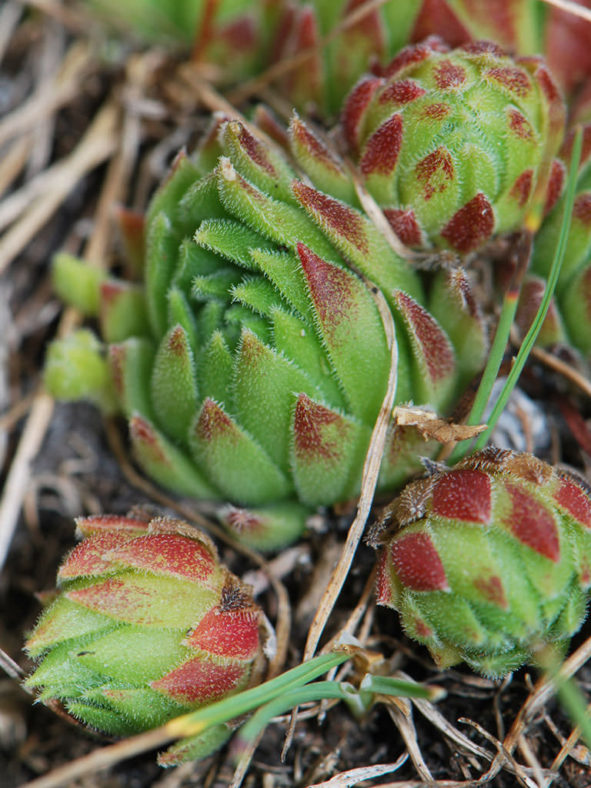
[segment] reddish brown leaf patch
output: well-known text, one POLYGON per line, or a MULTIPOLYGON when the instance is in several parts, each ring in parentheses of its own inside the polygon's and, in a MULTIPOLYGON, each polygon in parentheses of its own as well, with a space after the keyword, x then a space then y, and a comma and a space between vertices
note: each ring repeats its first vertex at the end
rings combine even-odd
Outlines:
POLYGON ((492 206, 484 194, 479 193, 455 213, 446 226, 442 230, 441 235, 449 244, 459 252, 466 253, 475 249, 493 234, 495 220, 492 206))
POLYGON ((150 573, 200 582, 206 580, 214 571, 216 564, 214 556, 198 541, 178 534, 169 533, 165 534, 150 534, 137 538, 113 551, 110 557, 113 562, 150 573))
POLYGON ((416 175, 423 188, 423 197, 426 202, 436 193, 440 193, 444 192, 448 185, 455 178, 455 171, 452 158, 449 152, 444 147, 440 147, 418 162, 415 168, 416 175))
POLYGON ((223 611, 218 608, 214 608, 206 614, 199 624, 185 640, 184 644, 222 657, 240 659, 252 659, 256 654, 259 642, 258 625, 258 614, 253 610, 237 610, 223 611))
POLYGON ((426 534, 414 533, 396 539, 390 546, 391 559, 401 583, 412 591, 448 591, 449 587, 442 562, 436 549, 430 537, 426 534))
POLYGON ((437 88, 444 90, 458 88, 465 82, 467 77, 465 69, 461 66, 455 64, 450 60, 446 59, 437 64, 434 70, 434 78, 437 88))
POLYGON ((530 494, 516 485, 506 482, 505 486, 511 498, 512 510, 507 521, 507 525, 519 541, 556 563, 560 558, 560 550, 558 530, 551 513, 538 501, 530 494))
POLYGON ((591 529, 591 501, 588 494, 574 481, 569 478, 562 478, 560 485, 554 496, 555 499, 560 506, 567 510, 571 516, 586 527, 591 529))
POLYGON ((367 176, 374 174, 387 175, 393 172, 397 162, 403 138, 403 121, 401 115, 395 114, 382 124, 367 141, 360 163, 360 168, 363 174, 367 176))
POLYGON ((387 208, 382 211, 398 237, 406 246, 420 246, 423 241, 422 233, 414 212, 412 209, 401 209, 387 208))
POLYGON ((162 678, 150 684, 152 688, 167 695, 180 703, 199 704, 209 703, 225 695, 237 686, 244 675, 244 668, 240 665, 221 665, 205 661, 200 657, 185 663, 162 678))
POLYGON ((510 194, 516 201, 520 207, 523 207, 527 202, 530 196, 533 184, 533 170, 527 170, 520 175, 515 181, 511 189, 510 194))
POLYGON ((352 209, 335 199, 299 181, 294 181, 292 188, 297 199, 304 208, 318 215, 320 219, 327 224, 331 231, 343 237, 363 253, 368 253, 368 248, 362 218, 352 209))
POLYGON ((492 503, 490 479, 485 473, 476 470, 464 469, 449 472, 443 475, 434 485, 432 496, 432 505, 434 513, 441 516, 471 522, 486 523, 490 521, 492 503))

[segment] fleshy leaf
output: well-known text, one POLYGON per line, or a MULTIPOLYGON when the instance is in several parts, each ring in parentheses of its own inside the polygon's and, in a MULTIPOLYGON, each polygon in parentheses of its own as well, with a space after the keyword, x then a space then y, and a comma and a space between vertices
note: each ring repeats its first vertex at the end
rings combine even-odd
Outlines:
POLYGON ((244 430, 216 403, 208 398, 204 402, 190 437, 191 450, 199 466, 207 469, 208 478, 215 486, 234 499, 244 503, 272 501, 288 493, 290 488, 288 480, 277 466, 256 441, 244 430), (236 463, 236 456, 240 457, 240 462, 236 463))
POLYGON ((359 491, 361 471, 370 436, 369 428, 311 399, 304 394, 300 394, 296 402, 293 419, 293 437, 292 458, 293 472, 297 491, 301 500, 311 505, 327 503, 352 497, 359 491))
POLYGON ((179 442, 186 442, 188 435, 188 426, 196 411, 198 394, 197 389, 195 361, 186 332, 179 324, 172 327, 163 339, 156 354, 152 369, 150 390, 153 409, 159 423, 169 436, 179 442))

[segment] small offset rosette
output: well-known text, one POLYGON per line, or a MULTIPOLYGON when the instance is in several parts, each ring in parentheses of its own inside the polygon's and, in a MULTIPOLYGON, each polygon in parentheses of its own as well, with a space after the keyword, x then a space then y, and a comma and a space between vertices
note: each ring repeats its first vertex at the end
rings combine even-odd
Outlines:
POLYGON ((530 455, 489 448, 468 458, 450 470, 438 471, 428 478, 409 485, 389 507, 384 520, 385 531, 379 563, 377 587, 378 602, 398 610, 407 634, 427 646, 438 664, 445 667, 464 660, 486 676, 501 676, 536 658, 536 653, 550 644, 561 650, 584 621, 591 579, 591 500, 588 488, 578 477, 560 471, 530 455))
POLYGON ((383 210, 399 238, 410 247, 446 247, 464 255, 479 248, 494 235, 522 229, 529 212, 541 216, 551 179, 561 175, 553 170, 552 161, 562 141, 564 126, 564 105, 556 85, 541 58, 511 58, 491 42, 475 42, 453 50, 436 37, 417 45, 404 48, 378 76, 363 77, 347 98, 342 115, 345 138, 369 190, 383 210))
POLYGON ((177 716, 220 699, 249 685, 254 665, 261 652, 259 633, 260 611, 251 598, 249 589, 220 563, 215 547, 208 537, 181 521, 159 517, 149 522, 131 517, 102 515, 76 520, 83 539, 67 557, 58 572, 58 590, 28 639, 25 649, 38 663, 26 684, 38 690, 40 701, 58 701, 69 714, 88 727, 114 736, 130 735, 160 725, 177 716))

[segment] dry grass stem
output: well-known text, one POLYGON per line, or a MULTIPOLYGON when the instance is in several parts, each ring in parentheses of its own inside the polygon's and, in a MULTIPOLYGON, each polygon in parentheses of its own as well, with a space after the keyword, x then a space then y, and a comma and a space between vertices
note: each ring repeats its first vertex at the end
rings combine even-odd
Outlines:
POLYGON ((36 198, 25 213, 6 233, 0 241, 0 273, 11 263, 55 212, 82 177, 108 158, 115 150, 117 143, 116 129, 119 116, 118 108, 113 101, 109 101, 103 107, 96 117, 78 146, 71 154, 55 166, 50 188, 36 198))
POLYGON ((0 160, 0 197, 7 190, 20 174, 25 166, 29 156, 31 141, 30 135, 26 134, 13 142, 8 150, 0 160))
POLYGON ((0 502, 0 570, 4 565, 20 513, 23 499, 30 480, 31 466, 39 452, 53 412, 54 404, 53 398, 44 393, 39 393, 36 397, 34 402, 5 482, 4 490, 0 502))
POLYGON ((21 788, 59 788, 84 776, 102 771, 118 763, 123 760, 162 746, 176 738, 176 734, 170 730, 168 724, 147 732, 95 750, 87 755, 69 762, 53 770, 49 773, 26 784, 21 788))
POLYGON ((376 764, 371 766, 355 768, 338 774, 326 781, 309 786, 309 788, 349 788, 367 780, 377 778, 397 771, 408 759, 408 753, 404 752, 394 763, 386 764, 376 764))
POLYGON ((591 21, 591 10, 583 7, 572 0, 543 0, 546 4, 551 5, 561 10, 587 21, 591 21))
POLYGON ((309 660, 314 654, 327 622, 347 576, 369 515, 377 482, 396 392, 397 380, 398 351, 393 318, 382 293, 371 285, 370 290, 376 301, 384 327, 391 355, 389 376, 385 396, 373 430, 362 474, 361 492, 358 504, 356 516, 349 530, 340 560, 332 574, 319 605, 317 612, 309 630, 303 660, 309 660))
POLYGON ((55 84, 51 89, 46 85, 36 91, 29 99, 0 122, 0 145, 24 133, 34 130, 37 125, 58 109, 75 98, 79 93, 83 78, 87 75, 92 63, 92 58, 89 45, 75 42, 65 57, 59 74, 55 80, 55 84))
POLYGON ((64 4, 63 0, 19 0, 22 4, 41 11, 49 17, 58 21, 74 33, 83 34, 87 32, 91 20, 80 9, 71 7, 64 4))
POLYGON ((408 751, 411 760, 420 777, 429 784, 433 783, 434 779, 423 757, 420 746, 418 742, 417 734, 412 715, 412 707, 410 701, 404 698, 385 698, 384 702, 386 705, 390 716, 401 735, 408 751))
POLYGON ((22 669, 4 650, 0 649, 0 667, 6 674, 17 682, 22 682, 26 675, 22 669))
POLYGON ((556 356, 540 347, 534 347, 530 354, 549 368, 557 372, 572 383, 583 393, 587 396, 591 398, 591 381, 587 380, 577 369, 563 361, 556 356))
MULTIPOLYGON (((425 718, 440 731, 451 741, 465 752, 488 761, 492 761, 494 755, 470 739, 449 722, 441 712, 430 702, 423 699, 413 698, 412 702, 425 718)), ((397 671, 396 676, 408 681, 412 678, 402 671, 397 671)))
POLYGON ((23 8, 21 3, 10 0, 0 10, 0 63, 2 62, 7 48, 16 29, 23 13, 23 8))
POLYGON ((9 432, 14 426, 27 412, 30 408, 35 398, 35 394, 34 392, 21 398, 9 409, 0 415, 0 433, 5 432, 9 432))
POLYGON ((248 744, 241 754, 233 775, 232 781, 228 788, 240 788, 252 761, 253 756, 261 741, 265 732, 263 729, 254 740, 248 744))
POLYGON ((523 735, 521 735, 518 742, 518 748, 524 759, 532 770, 536 788, 544 788, 547 784, 547 780, 543 770, 533 751, 527 738, 523 735))
MULTIPOLYGON (((563 743, 559 752, 555 758, 551 766, 551 771, 558 772, 566 759, 570 757, 588 767, 591 767, 591 754, 587 748, 583 745, 579 745, 580 732, 580 728, 575 727, 567 739, 563 743), (580 747, 584 752, 583 757, 574 751, 580 747)), ((591 704, 588 708, 589 713, 591 713, 591 704)))

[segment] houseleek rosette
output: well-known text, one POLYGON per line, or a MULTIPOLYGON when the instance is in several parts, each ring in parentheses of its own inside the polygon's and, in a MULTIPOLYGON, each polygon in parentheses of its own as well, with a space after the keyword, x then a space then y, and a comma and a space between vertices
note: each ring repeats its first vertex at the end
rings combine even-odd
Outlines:
POLYGON ((584 622, 591 581, 591 495, 585 483, 573 475, 558 470, 530 455, 490 449, 471 456, 450 470, 438 470, 428 478, 410 484, 387 510, 384 525, 392 528, 384 534, 377 581, 379 603, 399 610, 406 633, 428 647, 439 666, 448 666, 463 660, 485 675, 501 676, 537 656, 549 643, 559 651, 584 622))
MULTIPOLYGON (((271 548, 297 537, 311 508, 345 501, 357 495, 370 436, 386 390, 392 360, 385 330, 371 290, 378 287, 392 312, 398 347, 396 401, 429 405, 441 411, 451 403, 459 385, 480 369, 487 339, 464 272, 442 274, 433 290, 433 309, 449 327, 449 336, 426 306, 421 281, 406 261, 400 259, 358 204, 351 177, 315 134, 296 116, 290 128, 290 152, 301 169, 296 173, 283 153, 238 122, 221 119, 194 159, 181 154, 150 206, 145 223, 145 267, 142 285, 105 278, 97 270, 62 255, 54 268, 58 293, 89 312, 98 312, 109 361, 104 361, 85 333, 53 345, 49 353, 46 378, 50 390, 67 399, 79 397, 88 381, 84 359, 85 348, 97 379, 96 365, 106 365, 108 383, 93 399, 105 403, 114 389, 121 411, 128 417, 135 456, 145 471, 167 488, 196 498, 231 501, 224 520, 257 546, 271 548), (67 385, 61 371, 70 361, 67 385)), ((426 444, 391 429, 377 489, 390 490, 416 469, 426 444)))
POLYGON ((440 39, 433 38, 401 51, 379 76, 364 77, 348 97, 342 115, 345 138, 373 197, 377 200, 399 238, 408 245, 446 247, 463 254, 477 249, 493 235, 522 229, 529 214, 541 215, 554 178, 560 178, 563 169, 552 167, 552 161, 562 141, 564 122, 564 104, 545 64, 538 58, 511 58, 489 42, 475 42, 451 51, 440 39))
MULTIPOLYGON (((58 589, 27 641, 25 650, 39 663, 26 683, 39 691, 39 700, 59 702, 71 716, 93 729, 112 735, 129 735, 161 725, 172 718, 215 701, 249 685, 255 660, 261 653, 259 638, 259 611, 246 587, 221 564, 211 539, 183 522, 162 517, 148 521, 132 517, 100 515, 76 520, 83 539, 65 559, 58 572, 58 589)), ((195 739, 187 743, 185 757, 199 757, 226 739, 231 730, 225 726, 209 733, 206 740, 195 739)))

